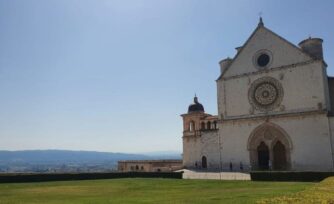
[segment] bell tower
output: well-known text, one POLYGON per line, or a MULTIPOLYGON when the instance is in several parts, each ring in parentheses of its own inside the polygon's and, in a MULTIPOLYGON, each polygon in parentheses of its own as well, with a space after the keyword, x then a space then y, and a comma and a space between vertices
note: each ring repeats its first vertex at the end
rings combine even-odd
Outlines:
POLYGON ((183 119, 183 166, 186 168, 196 168, 198 164, 196 162, 196 158, 197 152, 200 148, 200 139, 201 131, 200 133, 201 125, 201 118, 205 117, 205 113, 203 105, 198 101, 198 97, 195 95, 193 103, 189 105, 187 114, 182 114, 181 116, 183 119))
POLYGON ((183 131, 184 135, 191 136, 189 135, 195 136, 197 131, 200 130, 200 118, 205 115, 206 115, 202 104, 198 102, 198 97, 195 95, 193 104, 190 104, 188 108, 188 112, 185 114, 181 115, 183 119, 183 131))
POLYGON ((204 165, 202 160, 203 156, 206 158, 207 155, 204 155, 202 151, 205 145, 205 141, 203 144, 203 138, 204 134, 212 132, 217 132, 218 127, 217 124, 217 116, 213 116, 209 114, 205 113, 204 107, 199 101, 197 96, 195 95, 193 103, 189 105, 187 113, 180 115, 183 119, 183 166, 186 168, 207 168, 206 164, 204 165))

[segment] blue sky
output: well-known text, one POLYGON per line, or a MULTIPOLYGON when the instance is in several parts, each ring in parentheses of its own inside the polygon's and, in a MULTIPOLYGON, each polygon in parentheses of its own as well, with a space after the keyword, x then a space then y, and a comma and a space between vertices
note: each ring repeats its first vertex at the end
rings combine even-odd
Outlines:
POLYGON ((206 1, 192 0, 16 0, 0 0, 0 149, 5 150, 40 149, 56 149, 89 150, 116 152, 143 152, 165 150, 182 151, 182 122, 180 114, 187 112, 187 106, 191 103, 195 92, 208 113, 217 114, 216 87, 215 80, 219 74, 218 60, 235 55, 235 47, 242 45, 258 24, 259 12, 263 13, 264 25, 296 45, 308 36, 324 38, 324 57, 328 65, 328 73, 334 76, 334 5, 333 1, 320 1, 296 0, 292 1, 254 0, 210 0, 206 1))

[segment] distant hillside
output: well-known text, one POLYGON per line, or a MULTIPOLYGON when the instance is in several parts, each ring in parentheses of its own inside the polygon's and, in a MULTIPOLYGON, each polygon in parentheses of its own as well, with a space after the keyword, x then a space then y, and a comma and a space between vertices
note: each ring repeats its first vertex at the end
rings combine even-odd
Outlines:
POLYGON ((116 153, 101 152, 87 151, 79 151, 57 150, 27 150, 23 151, 0 151, 0 164, 19 163, 41 164, 64 163, 89 163, 112 162, 117 162, 118 160, 139 159, 149 159, 150 157, 143 155, 136 154, 116 153))
POLYGON ((182 154, 172 153, 168 154, 167 152, 161 154, 161 152, 142 154, 112 153, 106 152, 84 151, 54 150, 27 150, 23 151, 0 151, 0 172, 72 172, 107 172, 117 170, 117 161, 122 160, 140 160, 163 159, 180 159, 182 154))
POLYGON ((119 160, 126 160, 159 159, 181 159, 181 154, 173 152, 155 152, 139 154, 115 153, 104 152, 86 151, 80 151, 58 150, 26 150, 24 151, 0 151, 0 163, 3 164, 16 164, 21 163, 38 164, 71 163, 93 163, 116 162, 119 160))

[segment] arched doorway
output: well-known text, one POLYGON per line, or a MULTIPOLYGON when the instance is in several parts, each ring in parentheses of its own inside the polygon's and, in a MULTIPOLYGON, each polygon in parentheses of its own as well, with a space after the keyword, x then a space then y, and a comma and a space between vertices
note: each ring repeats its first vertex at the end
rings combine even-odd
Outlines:
POLYGON ((261 142, 261 144, 257 147, 258 161, 258 165, 259 169, 261 169, 265 170, 269 169, 269 149, 267 145, 263 142, 261 142))
POLYGON ((250 135, 248 139, 247 149, 249 150, 251 168, 254 170, 261 169, 285 170, 289 170, 291 168, 290 153, 292 149, 292 142, 290 138, 284 129, 275 124, 267 122, 259 126, 254 129, 250 135))
POLYGON ((207 158, 204 156, 202 156, 202 168, 207 168, 207 158))
POLYGON ((273 148, 273 168, 276 170, 285 170, 287 167, 286 150, 284 145, 279 141, 277 141, 273 148))

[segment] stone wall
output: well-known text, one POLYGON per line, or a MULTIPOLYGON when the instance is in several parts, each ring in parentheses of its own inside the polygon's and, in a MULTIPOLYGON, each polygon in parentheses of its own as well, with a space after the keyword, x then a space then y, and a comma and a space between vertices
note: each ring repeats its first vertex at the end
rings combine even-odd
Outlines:
POLYGON ((313 63, 301 65, 297 67, 291 67, 282 69, 272 70, 265 73, 260 73, 255 75, 241 76, 237 78, 222 80, 218 81, 218 100, 219 114, 226 119, 248 117, 259 115, 263 115, 263 112, 253 108, 248 99, 248 92, 253 82, 262 77, 272 77, 279 81, 283 89, 283 96, 281 104, 269 113, 274 114, 281 114, 322 110, 326 110, 328 101, 328 92, 326 92, 328 88, 323 82, 327 76, 324 75, 324 69, 321 62, 313 62, 313 63))
POLYGON ((181 169, 182 167, 182 161, 180 160, 128 160, 126 161, 118 161, 118 171, 123 172, 170 172, 181 169))
POLYGON ((219 134, 223 142, 222 147, 222 155, 223 169, 228 170, 230 161, 237 166, 241 161, 244 165, 245 169, 251 168, 250 153, 247 147, 249 137, 254 129, 259 126, 268 123, 274 124, 284 130, 292 144, 290 152, 290 157, 291 163, 290 170, 302 171, 306 171, 310 170, 315 171, 334 171, 331 148, 331 140, 328 127, 328 119, 326 114, 311 114, 307 115, 300 115, 285 117, 279 117, 267 119, 249 119, 234 121, 225 121, 219 131, 219 134))
POLYGON ((251 37, 246 45, 244 45, 242 49, 239 53, 236 60, 233 61, 231 65, 226 72, 225 77, 229 77, 251 72, 258 71, 256 67, 254 67, 254 56, 258 51, 262 50, 266 50, 270 51, 273 57, 270 67, 279 67, 285 65, 289 65, 307 61, 313 59, 304 53, 298 48, 282 38, 263 27, 257 29, 255 34, 251 37))
POLYGON ((214 170, 219 170, 219 153, 218 134, 218 130, 208 130, 206 131, 201 131, 200 136, 194 137, 183 137, 183 146, 184 144, 183 153, 183 164, 185 168, 198 169, 202 169, 202 158, 204 155, 207 159, 207 169, 214 170))
MULTIPOLYGON (((316 59, 266 28, 260 23, 254 32, 238 52, 231 63, 225 67, 222 74, 217 81, 218 111, 218 131, 207 132, 198 130, 191 134, 186 131, 183 135, 183 146, 184 150, 183 161, 186 168, 199 168, 203 156, 207 157, 208 169, 222 169, 229 172, 231 163, 234 171, 240 170, 241 165, 245 171, 251 169, 261 161, 268 162, 268 154, 271 162, 286 160, 284 169, 300 171, 334 171, 333 150, 334 120, 326 114, 334 112, 330 104, 329 90, 326 69, 327 65, 320 59, 316 59), (265 56, 266 60, 265 64, 259 63, 260 56, 265 56), (262 142, 264 143, 261 150, 257 149, 262 142), (262 151, 266 152, 263 154, 257 154, 262 151), (261 158, 265 154, 265 159, 261 158)), ((184 129, 187 130, 191 118, 184 114, 184 129)), ((200 124, 200 116, 194 116, 193 118, 197 128, 200 124)), ((271 167, 271 163, 266 163, 265 167, 271 167)))

